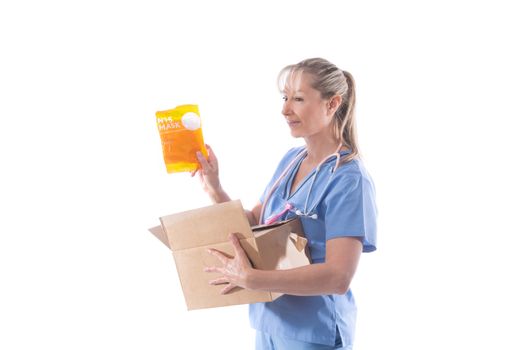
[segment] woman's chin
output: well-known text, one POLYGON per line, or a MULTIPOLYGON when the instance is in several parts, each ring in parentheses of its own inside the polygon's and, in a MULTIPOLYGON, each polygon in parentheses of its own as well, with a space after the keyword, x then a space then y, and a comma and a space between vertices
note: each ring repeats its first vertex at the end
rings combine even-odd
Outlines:
POLYGON ((297 138, 303 137, 302 133, 301 133, 298 131, 294 129, 291 129, 290 132, 292 137, 297 138))

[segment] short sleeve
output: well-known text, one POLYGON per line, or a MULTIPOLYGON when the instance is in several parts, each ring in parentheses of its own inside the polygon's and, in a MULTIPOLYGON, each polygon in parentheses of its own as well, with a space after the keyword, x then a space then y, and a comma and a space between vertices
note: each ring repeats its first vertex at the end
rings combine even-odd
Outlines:
POLYGON ((377 210, 375 200, 375 189, 371 180, 363 174, 360 173, 354 174, 336 179, 331 190, 324 200, 326 240, 339 237, 360 237, 363 245, 363 252, 370 252, 376 250, 377 210))

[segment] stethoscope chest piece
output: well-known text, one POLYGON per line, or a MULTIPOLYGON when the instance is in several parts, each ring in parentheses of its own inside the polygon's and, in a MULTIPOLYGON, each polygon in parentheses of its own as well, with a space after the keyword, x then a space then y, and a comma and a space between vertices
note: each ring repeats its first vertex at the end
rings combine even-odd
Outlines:
POLYGON ((317 220, 318 218, 318 217, 317 213, 310 214, 306 214, 302 213, 302 211, 298 209, 298 210, 295 211, 295 214, 298 216, 303 216, 308 217, 312 219, 317 220))

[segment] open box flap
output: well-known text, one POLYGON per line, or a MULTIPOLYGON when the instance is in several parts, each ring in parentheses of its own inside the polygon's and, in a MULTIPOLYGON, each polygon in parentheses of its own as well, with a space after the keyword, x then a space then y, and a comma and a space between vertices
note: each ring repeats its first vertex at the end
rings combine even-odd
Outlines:
POLYGON ((162 227, 163 226, 157 226, 149 229, 148 230, 165 245, 170 249, 170 248, 167 236, 165 232, 162 227))
POLYGON ((270 224, 264 224, 252 226, 251 228, 253 232, 258 232, 264 230, 270 229, 282 225, 291 221, 296 220, 297 217, 286 220, 280 221, 270 224))
POLYGON ((239 200, 227 202, 202 208, 165 216, 160 218, 163 230, 165 231, 170 247, 173 251, 178 250, 210 245, 228 241, 228 237, 230 233, 239 233, 240 239, 253 237, 247 218, 241 203, 239 200))
POLYGON ((255 237, 262 260, 263 264, 262 269, 269 270, 278 270, 294 268, 310 264, 310 260, 307 245, 307 239, 303 236, 303 232, 301 224, 299 220, 293 220, 271 228, 255 233, 255 237))

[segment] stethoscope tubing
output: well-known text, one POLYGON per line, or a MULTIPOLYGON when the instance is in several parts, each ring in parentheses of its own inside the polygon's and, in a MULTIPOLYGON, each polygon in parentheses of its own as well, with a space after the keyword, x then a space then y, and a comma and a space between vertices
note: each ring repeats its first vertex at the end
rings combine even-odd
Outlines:
MULTIPOLYGON (((313 178, 307 194, 304 206, 304 213, 299 210, 295 210, 295 214, 299 216, 307 216, 317 218, 317 215, 310 215, 309 213, 314 210, 321 200, 323 195, 329 184, 332 177, 331 175, 328 180, 324 190, 320 194, 317 200, 310 211, 307 211, 307 208, 311 192, 316 179, 322 165, 326 162, 333 157, 336 157, 336 162, 334 167, 332 170, 332 176, 338 167, 340 162, 341 156, 339 152, 341 145, 340 145, 335 152, 329 155, 319 163, 317 167, 313 178)), ((269 201, 272 194, 278 187, 280 183, 298 160, 307 155, 307 149, 305 148, 289 163, 281 174, 276 180, 268 192, 263 202, 260 215, 259 224, 263 223, 265 209, 269 201)), ((290 206, 289 202, 287 206, 290 206)))

